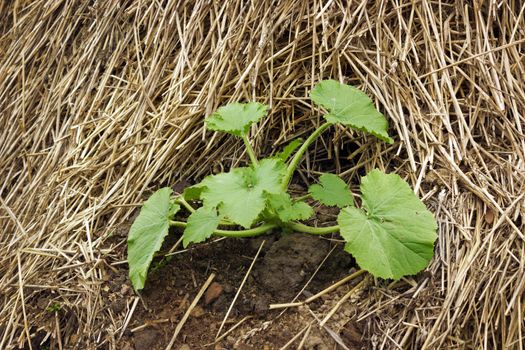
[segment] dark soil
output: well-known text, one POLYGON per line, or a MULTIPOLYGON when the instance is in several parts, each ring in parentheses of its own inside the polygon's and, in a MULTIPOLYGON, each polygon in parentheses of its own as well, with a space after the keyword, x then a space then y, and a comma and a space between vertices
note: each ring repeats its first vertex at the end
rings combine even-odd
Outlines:
MULTIPOLYGON (((187 251, 157 262, 150 273, 145 288, 141 293, 141 298, 118 345, 122 349, 165 349, 182 317, 210 274, 215 273, 214 283, 196 305, 178 337, 172 349, 278 349, 288 342, 313 320, 309 310, 303 307, 290 308, 284 313, 280 310, 267 310, 270 303, 289 303, 299 294, 298 300, 302 300, 332 284, 353 271, 354 263, 350 255, 344 252, 340 243, 320 237, 296 233, 286 234, 275 232, 266 236, 249 239, 224 239, 193 246, 187 251), (261 244, 261 252, 238 297, 221 332, 221 335, 246 316, 252 317, 218 343, 213 345, 216 335, 229 307, 261 244), (314 278, 307 284, 314 273, 314 278)), ((119 270, 109 277, 107 301, 115 313, 127 313, 126 297, 133 294, 127 275, 127 265, 119 265, 119 270)), ((308 349, 333 349, 336 344, 332 336, 315 326, 304 346, 308 349)), ((367 348, 361 342, 361 332, 355 324, 349 323, 339 330, 338 335, 351 348, 367 348)), ((315 310, 327 302, 326 298, 309 305, 310 310, 315 310)), ((172 234, 165 245, 168 250, 177 239, 178 234, 172 234)), ((302 337, 288 348, 293 349, 298 345, 302 337)))

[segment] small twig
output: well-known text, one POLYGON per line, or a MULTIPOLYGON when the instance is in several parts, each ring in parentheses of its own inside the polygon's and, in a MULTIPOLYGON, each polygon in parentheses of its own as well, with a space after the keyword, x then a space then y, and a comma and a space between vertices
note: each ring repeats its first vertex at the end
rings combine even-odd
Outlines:
POLYGON ((22 308, 22 312, 24 324, 24 331, 26 334, 28 341, 29 348, 32 350, 33 348, 30 339, 31 339, 27 315, 25 306, 24 285, 22 274, 22 266, 20 256, 20 254, 17 254, 18 273, 19 289, 19 294, 22 308))
POLYGON ((274 309, 278 309, 292 307, 297 307, 302 305, 307 304, 330 292, 349 281, 355 279, 367 271, 364 270, 360 270, 348 276, 333 284, 329 287, 312 296, 301 302, 286 303, 280 304, 271 304, 269 307, 270 310, 274 309))
POLYGON ((171 255, 178 247, 181 243, 183 240, 183 236, 181 236, 168 252, 164 257, 171 255))
MULTIPOLYGON (((327 326, 325 325, 319 326, 324 329, 344 350, 350 350, 348 347, 337 333, 327 326)), ((317 322, 320 322, 319 319, 315 313, 309 308, 308 309, 308 310, 313 317, 317 322)))
POLYGON ((241 324, 250 319, 254 317, 250 315, 248 316, 246 316, 225 332, 213 342, 211 343, 206 344, 205 347, 208 347, 216 344, 219 342, 232 332, 241 325, 241 324))
POLYGON ((59 350, 62 350, 63 348, 61 331, 59 319, 59 318, 56 312, 55 315, 55 325, 57 334, 56 337, 58 342, 58 346, 59 350))
POLYGON ((170 321, 170 319, 159 319, 157 320, 149 321, 145 323, 130 330, 133 333, 137 332, 148 327, 158 324, 165 323, 170 321))
POLYGON ((248 270, 244 277, 234 298, 222 322, 216 335, 216 339, 218 338, 221 331, 239 295, 256 261, 265 243, 265 240, 263 240, 260 245, 258 250, 248 270))
POLYGON ((297 350, 301 350, 304 346, 309 335, 311 330, 311 325, 308 325, 308 326, 304 335, 299 344, 297 348, 297 350))
POLYGON ((363 270, 359 270, 346 277, 327 288, 320 292, 310 297, 305 300, 305 303, 309 303, 315 300, 325 294, 330 292, 334 290, 340 286, 358 277, 367 271, 363 270))
MULTIPOLYGON (((329 257, 337 247, 335 244, 332 248, 317 267, 316 269, 302 288, 296 295, 292 300, 291 303, 295 303, 295 302, 303 293, 307 287, 315 277, 321 268, 329 257)), ((281 313, 276 317, 278 318, 282 316, 287 310, 288 309, 285 309, 281 311, 281 313)))
POLYGON ((140 299, 139 297, 135 297, 131 308, 129 312, 126 317, 125 321, 118 338, 120 341, 120 339, 124 333, 124 332, 128 325, 134 312, 137 305, 140 299))
POLYGON ((357 290, 359 290, 366 280, 367 279, 364 279, 361 281, 342 297, 330 311, 320 323, 320 326, 323 327, 326 323, 333 315, 344 302, 353 295, 354 295, 357 290))
POLYGON ((215 273, 211 273, 207 280, 201 288, 189 307, 186 312, 177 326, 171 339, 169 343, 166 348, 166 350, 170 350, 174 344, 177 337, 185 323, 189 317, 191 312, 197 304, 200 299, 211 283, 215 277, 215 273))
POLYGON ((293 337, 282 347, 278 350, 285 350, 293 344, 303 333, 309 329, 313 323, 314 322, 311 322, 301 330, 293 337))

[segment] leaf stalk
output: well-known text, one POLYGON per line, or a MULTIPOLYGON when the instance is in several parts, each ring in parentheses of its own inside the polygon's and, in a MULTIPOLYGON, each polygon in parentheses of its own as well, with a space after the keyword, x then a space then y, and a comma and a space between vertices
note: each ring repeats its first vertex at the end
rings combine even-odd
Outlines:
POLYGON ((242 137, 242 139, 246 148, 246 150, 252 163, 254 166, 258 165, 258 161, 255 155, 254 149, 253 148, 250 143, 246 134, 245 133, 242 137))
POLYGON ((298 222, 296 222, 288 224, 288 227, 294 230, 299 232, 317 235, 322 235, 332 233, 339 232, 340 228, 338 225, 331 226, 325 227, 314 227, 303 224, 298 222))
POLYGON ((195 211, 195 209, 184 199, 182 195, 181 195, 177 197, 176 197, 175 201, 180 204, 184 206, 190 213, 194 213, 195 211))
POLYGON ((287 172, 283 181, 283 190, 286 190, 288 187, 294 172, 300 161, 302 157, 308 148, 328 127, 333 124, 328 122, 323 124, 312 133, 301 146, 292 159, 287 169, 287 172))
MULTIPOLYGON (((216 229, 213 233, 213 235, 217 236, 235 238, 253 237, 261 235, 272 229, 277 227, 277 225, 268 223, 254 228, 241 230, 228 230, 216 229)), ((174 227, 185 228, 188 223, 180 221, 176 221, 170 220, 170 226, 174 227)))

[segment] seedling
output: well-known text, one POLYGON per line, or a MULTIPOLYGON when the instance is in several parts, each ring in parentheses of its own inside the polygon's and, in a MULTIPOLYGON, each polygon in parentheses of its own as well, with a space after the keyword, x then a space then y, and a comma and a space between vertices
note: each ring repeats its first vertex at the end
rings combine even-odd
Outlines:
POLYGON ((243 140, 251 165, 232 169, 228 172, 206 177, 199 183, 185 189, 182 194, 174 195, 169 187, 159 189, 145 202, 129 233, 128 250, 129 275, 135 289, 139 290, 143 288, 151 262, 171 227, 183 230, 183 245, 202 242, 213 236, 236 237, 251 237, 261 235, 276 227, 288 232, 300 232, 318 235, 339 233, 346 242, 344 249, 354 256, 359 266, 377 277, 396 279, 419 272, 426 267, 432 257, 437 227, 435 219, 402 178, 395 174, 386 174, 378 170, 373 170, 361 179, 361 204, 358 208, 346 183, 335 174, 321 174, 318 183, 309 187, 309 197, 323 205, 341 207, 337 221, 338 225, 327 227, 313 227, 300 222, 313 216, 313 208, 302 197, 293 199, 287 190, 295 170, 308 147, 331 125, 339 124, 371 134, 388 144, 393 142, 387 132, 388 125, 384 116, 376 109, 368 96, 356 88, 331 80, 319 82, 311 92, 311 100, 328 111, 324 116, 325 122, 306 139, 293 141, 275 156, 258 160, 248 138, 249 127, 267 114, 267 107, 259 103, 234 103, 221 107, 205 121, 209 130, 229 133, 243 140), (182 208, 190 214, 186 221, 173 219, 182 208))
POLYGON ((56 313, 60 311, 62 307, 61 306, 59 303, 53 303, 53 304, 47 307, 46 310, 47 312, 52 313, 56 313))

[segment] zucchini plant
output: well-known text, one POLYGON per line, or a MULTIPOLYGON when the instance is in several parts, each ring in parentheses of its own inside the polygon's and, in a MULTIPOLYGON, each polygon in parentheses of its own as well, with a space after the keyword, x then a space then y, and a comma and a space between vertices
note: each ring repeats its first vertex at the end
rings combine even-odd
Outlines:
POLYGON ((229 133, 243 140, 251 165, 235 168, 228 172, 207 176, 199 183, 185 189, 182 194, 173 194, 171 187, 158 189, 144 204, 138 216, 131 227, 128 239, 128 253, 129 275, 135 290, 143 289, 151 262, 171 227, 182 230, 183 245, 202 242, 213 236, 236 237, 249 237, 261 235, 276 227, 288 232, 300 232, 318 235, 337 233, 346 241, 344 249, 354 257, 358 265, 376 277, 396 279, 419 272, 427 266, 433 255, 437 227, 435 219, 403 179, 394 173, 386 174, 376 169, 362 177, 360 187, 361 199, 358 207, 346 183, 338 176, 328 173, 320 175, 318 183, 310 186, 308 195, 294 198, 287 191, 292 177, 307 148, 331 125, 338 124, 370 134, 387 143, 393 143, 387 132, 388 125, 384 116, 375 108, 371 99, 357 88, 331 80, 319 82, 310 93, 311 100, 326 110, 325 122, 312 132, 306 140, 294 140, 279 153, 268 158, 258 160, 248 138, 249 128, 267 114, 267 106, 254 102, 229 104, 220 108, 204 121, 209 130, 229 133), (305 197, 327 206, 341 207, 336 226, 314 227, 300 222, 312 217, 314 212, 305 197), (188 214, 187 220, 175 220, 176 213, 178 218, 188 214))

